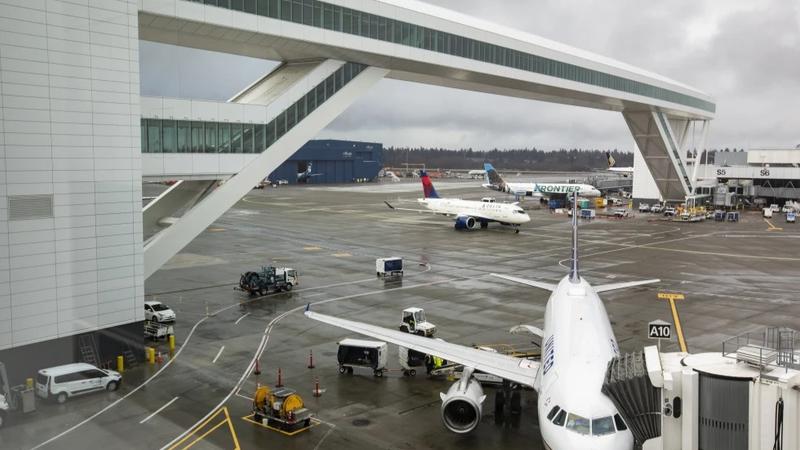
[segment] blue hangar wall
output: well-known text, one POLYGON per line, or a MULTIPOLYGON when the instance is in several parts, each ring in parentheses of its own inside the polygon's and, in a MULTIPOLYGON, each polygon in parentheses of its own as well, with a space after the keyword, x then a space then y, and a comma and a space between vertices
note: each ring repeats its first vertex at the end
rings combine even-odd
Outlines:
POLYGON ((351 183, 361 179, 371 180, 377 176, 382 167, 382 144, 378 143, 332 140, 313 140, 308 142, 286 161, 269 175, 268 179, 274 181, 285 179, 291 184, 298 184, 298 173, 306 171, 308 164, 311 164, 311 173, 316 175, 308 178, 307 184, 344 183, 351 183))

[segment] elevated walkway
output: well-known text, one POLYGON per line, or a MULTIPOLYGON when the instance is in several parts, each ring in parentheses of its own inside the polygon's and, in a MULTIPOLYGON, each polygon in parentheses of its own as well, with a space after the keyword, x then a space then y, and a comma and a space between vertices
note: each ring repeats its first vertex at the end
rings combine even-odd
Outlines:
MULTIPOLYGON (((144 278, 150 276, 252 189, 258 182, 275 169, 385 75, 387 70, 334 60, 325 60, 315 64, 310 70, 292 74, 293 83, 280 83, 280 93, 271 96, 267 111, 265 129, 272 130, 272 134, 265 136, 264 147, 234 175, 208 193, 178 219, 165 221, 154 214, 151 223, 169 226, 151 237, 144 246, 144 278)), ((289 66, 282 65, 268 77, 277 80, 285 75, 281 72, 289 66)), ((158 208, 158 203, 172 197, 168 195, 147 208, 158 208)), ((188 199, 192 200, 192 195, 182 195, 188 199)))

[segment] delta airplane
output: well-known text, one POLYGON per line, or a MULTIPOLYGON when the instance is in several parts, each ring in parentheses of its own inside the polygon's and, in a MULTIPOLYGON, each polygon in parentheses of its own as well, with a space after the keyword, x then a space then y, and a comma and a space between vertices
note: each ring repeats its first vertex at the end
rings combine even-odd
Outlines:
POLYGON ((623 176, 627 177, 633 173, 633 167, 615 167, 616 162, 610 152, 606 152, 608 166, 607 170, 609 171, 623 174, 623 176))
POLYGON ((497 277, 552 292, 546 306, 543 331, 531 325, 515 326, 512 331, 521 327, 541 337, 543 344, 543 357, 541 362, 496 353, 313 312, 308 304, 305 315, 309 318, 416 351, 436 356, 465 367, 463 376, 442 395, 441 417, 446 428, 456 433, 466 433, 475 429, 480 422, 485 395, 480 384, 473 375, 476 370, 502 378, 519 386, 532 388, 538 392, 537 408, 541 433, 546 448, 553 450, 612 450, 633 449, 634 438, 611 400, 601 392, 608 362, 620 353, 607 313, 598 293, 606 292, 661 281, 656 279, 591 286, 579 273, 577 214, 572 216, 572 255, 570 273, 556 284, 523 279, 506 275, 491 274, 497 277))
POLYGON ((471 230, 479 227, 483 229, 487 228, 489 222, 496 222, 514 227, 515 233, 519 233, 519 226, 530 221, 529 215, 517 204, 455 199, 451 198, 441 198, 436 191, 428 175, 423 169, 419 173, 423 188, 424 198, 418 199, 418 203, 428 209, 422 210, 395 207, 389 203, 385 202, 390 209, 407 211, 426 212, 453 217, 455 221, 455 229, 471 230))
POLYGON ((565 196, 573 193, 577 193, 581 196, 586 197, 599 197, 602 193, 593 186, 587 184, 567 183, 543 183, 527 182, 509 183, 504 181, 503 179, 490 163, 485 163, 485 183, 483 187, 490 189, 515 195, 516 198, 525 197, 546 197, 565 196))
POLYGON ((307 165, 307 168, 305 172, 297 172, 297 183, 307 183, 310 178, 313 177, 323 175, 322 173, 312 173, 312 164, 310 161, 307 165))

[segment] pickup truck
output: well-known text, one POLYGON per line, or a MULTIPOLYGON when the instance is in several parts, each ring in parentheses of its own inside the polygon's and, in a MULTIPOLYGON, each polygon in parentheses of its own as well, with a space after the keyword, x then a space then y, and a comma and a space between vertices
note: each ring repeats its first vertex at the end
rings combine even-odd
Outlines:
POLYGON ((676 214, 676 209, 673 207, 666 207, 663 212, 664 215, 667 216, 675 216, 676 214))
POLYGON ((663 211, 663 207, 661 204, 657 203, 655 204, 653 204, 650 208, 650 212, 653 213, 660 213, 663 211))
POLYGON ((650 205, 649 205, 646 203, 640 203, 639 206, 639 212, 649 212, 650 210, 650 205))

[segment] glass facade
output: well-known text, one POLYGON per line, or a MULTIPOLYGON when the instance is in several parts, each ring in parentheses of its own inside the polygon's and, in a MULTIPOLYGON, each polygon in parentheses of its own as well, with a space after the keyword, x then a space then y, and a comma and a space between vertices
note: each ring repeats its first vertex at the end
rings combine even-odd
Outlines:
POLYGON ((715 112, 715 104, 706 100, 644 83, 559 61, 440 31, 315 0, 189 0, 196 2, 260 15, 292 22, 394 43, 532 72, 675 103, 711 112, 715 112))
POLYGON ((355 63, 346 63, 267 124, 187 121, 160 119, 141 119, 142 145, 142 153, 261 153, 359 74, 367 66, 355 63))

